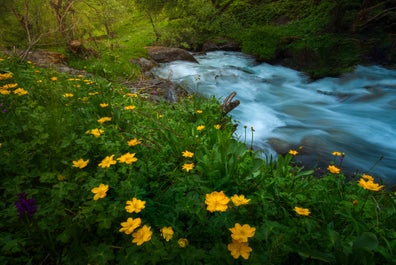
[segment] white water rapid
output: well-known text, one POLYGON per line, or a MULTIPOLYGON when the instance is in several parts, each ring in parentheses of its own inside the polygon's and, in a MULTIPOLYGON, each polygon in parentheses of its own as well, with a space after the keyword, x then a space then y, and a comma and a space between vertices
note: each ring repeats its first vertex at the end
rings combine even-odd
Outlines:
POLYGON ((324 78, 314 82, 302 73, 288 68, 264 63, 259 64, 252 58, 242 53, 234 52, 217 51, 197 56, 198 64, 181 61, 164 64, 153 71, 156 76, 169 79, 205 96, 214 96, 221 101, 233 91, 237 92, 235 99, 239 99, 242 103, 229 114, 239 125, 235 136, 241 140, 245 138, 245 126, 247 126, 247 142, 250 143, 250 127, 254 128, 254 146, 262 149, 264 154, 274 156, 278 152, 286 152, 290 149, 297 149, 302 146, 301 159, 310 164, 322 163, 323 167, 335 159, 330 153, 337 151, 346 153, 341 169, 346 171, 370 174, 389 185, 396 184, 396 71, 376 66, 358 66, 355 71, 336 78, 324 78))

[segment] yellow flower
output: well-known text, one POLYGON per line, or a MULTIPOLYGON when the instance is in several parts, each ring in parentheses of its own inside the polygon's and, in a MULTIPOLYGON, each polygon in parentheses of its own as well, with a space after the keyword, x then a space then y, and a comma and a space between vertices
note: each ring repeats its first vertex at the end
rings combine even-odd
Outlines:
POLYGON ((89 92, 88 94, 91 96, 99 94, 99 92, 89 92))
POLYGON ((137 199, 138 198, 134 198, 131 200, 126 202, 125 210, 130 213, 136 212, 137 213, 138 213, 143 209, 145 208, 145 203, 147 202, 137 199))
POLYGON ((223 212, 227 210, 228 206, 227 204, 229 203, 230 199, 225 195, 223 191, 218 192, 216 191, 213 192, 209 194, 206 194, 205 203, 207 206, 207 210, 210 212, 218 211, 223 212))
POLYGON ((14 94, 18 94, 20 96, 28 94, 28 90, 27 92, 26 90, 22 88, 19 88, 13 91, 14 94))
POLYGON ((244 195, 239 195, 235 194, 235 195, 231 197, 231 200, 235 206, 245 205, 249 203, 250 199, 246 199, 244 195))
POLYGON ((116 164, 116 161, 112 158, 114 158, 114 155, 110 155, 112 156, 107 156, 103 159, 101 163, 97 164, 101 167, 104 168, 108 168, 112 165, 116 164))
POLYGON ((135 93, 127 93, 126 96, 133 97, 137 97, 139 96, 135 93))
POLYGON ((203 111, 199 109, 200 110, 196 110, 197 115, 198 114, 202 114, 203 112, 203 111))
POLYGON ((113 119, 110 117, 103 117, 97 120, 100 124, 103 124, 105 122, 110 121, 113 119))
POLYGON ((362 178, 368 181, 370 181, 374 182, 374 178, 370 175, 365 174, 363 173, 361 177, 362 178))
POLYGON ((136 106, 131 105, 129 106, 124 107, 124 110, 132 110, 136 108, 136 106))
POLYGON ((72 97, 75 95, 71 93, 66 93, 62 96, 66 98, 72 97))
POLYGON ((161 231, 162 237, 167 241, 169 241, 173 236, 174 232, 172 228, 173 227, 164 227, 159 231, 161 231))
POLYGON ((252 249, 253 248, 249 247, 248 242, 240 242, 233 239, 232 241, 233 242, 227 245, 228 249, 231 253, 231 255, 235 258, 233 259, 237 259, 241 256, 246 260, 249 258, 250 254, 251 251, 252 253, 252 249))
POLYGON ((248 242, 248 238, 253 237, 255 233, 256 229, 257 228, 251 227, 249 226, 251 225, 245 224, 241 226, 239 223, 236 223, 234 227, 228 229, 232 232, 231 237, 235 240, 239 242, 248 242))
POLYGON ((18 83, 14 83, 10 84, 6 84, 1 87, 3 89, 9 89, 14 88, 18 86, 18 83))
POLYGON ((50 81, 57 81, 58 79, 58 78, 54 76, 54 77, 49 78, 52 80, 50 81))
POLYGON ((220 124, 216 124, 215 126, 214 124, 214 128, 217 130, 220 130, 221 129, 221 125, 220 124))
POLYGON ((288 154, 289 152, 289 154, 294 156, 298 154, 298 151, 294 150, 289 150, 288 154))
POLYGON ((40 78, 40 80, 35 81, 38 83, 42 83, 43 82, 40 78))
POLYGON ((65 180, 65 176, 61 175, 58 175, 57 179, 59 180, 57 181, 64 181, 65 180))
POLYGON ((197 125, 197 130, 200 131, 204 129, 206 127, 203 125, 199 125, 198 127, 197 125))
POLYGON ((128 141, 128 146, 134 146, 142 143, 141 142, 141 141, 136 138, 132 139, 128 141))
POLYGON ((332 152, 332 155, 342 157, 340 156, 344 156, 344 153, 336 151, 332 152))
POLYGON ((10 91, 5 89, 0 89, 0 94, 5 95, 10 94, 10 91))
POLYGON ((133 239, 132 242, 137 244, 139 246, 146 242, 150 241, 151 239, 152 234, 151 227, 144 225, 142 228, 132 234, 133 239))
POLYGON ((310 210, 306 208, 296 207, 298 206, 294 207, 294 211, 299 215, 305 216, 309 216, 310 214, 310 210))
POLYGON ((84 161, 81 157, 79 160, 71 162, 73 163, 73 167, 79 168, 81 169, 85 167, 86 167, 89 162, 89 159, 84 161))
POLYGON ((194 153, 190 152, 186 150, 187 151, 182 152, 182 156, 188 158, 192 158, 194 155, 194 153))
POLYGON ((97 200, 103 198, 105 198, 107 194, 106 194, 108 190, 109 186, 104 184, 100 184, 99 186, 92 189, 91 188, 91 192, 95 194, 93 200, 97 200))
POLYGON ((135 156, 135 153, 131 154, 129 152, 125 154, 118 158, 117 159, 118 161, 122 163, 131 164, 137 161, 138 160, 135 156))
POLYGON ((183 248, 187 246, 188 244, 188 240, 185 238, 180 238, 178 241, 178 243, 179 247, 183 248))
POLYGON ((8 72, 9 73, 0 74, 0 80, 11 79, 13 77, 12 73, 8 72))
POLYGON ((100 135, 104 133, 104 130, 96 128, 97 129, 92 129, 86 132, 87 134, 91 134, 95 136, 95 137, 99 137, 100 135))
POLYGON ((188 172, 194 168, 195 164, 193 163, 185 163, 182 167, 182 169, 186 170, 188 172))
POLYGON ((333 165, 329 165, 327 169, 332 173, 334 174, 338 174, 340 173, 340 169, 333 165))
POLYGON ((134 218, 136 219, 130 218, 128 218, 126 222, 122 222, 121 224, 122 228, 119 229, 119 232, 123 232, 128 235, 129 234, 131 234, 135 229, 141 225, 141 219, 139 218, 134 218))
POLYGON ((105 108, 109 106, 109 104, 107 103, 100 103, 100 105, 99 103, 100 107, 105 108))
MULTIPOLYGON (((373 191, 377 191, 381 190, 384 186, 385 185, 381 185, 381 186, 370 179, 366 179, 362 176, 358 182, 358 185, 364 189, 373 191)), ((368 176, 367 174, 366 177, 368 176)), ((370 175, 369 177, 371 177, 370 175)))

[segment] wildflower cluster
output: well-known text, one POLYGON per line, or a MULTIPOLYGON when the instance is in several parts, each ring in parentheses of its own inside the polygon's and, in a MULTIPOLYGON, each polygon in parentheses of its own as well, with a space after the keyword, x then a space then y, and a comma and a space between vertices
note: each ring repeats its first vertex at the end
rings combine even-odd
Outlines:
POLYGON ((332 154, 335 158, 333 164, 329 165, 327 168, 328 171, 333 174, 339 174, 341 173, 341 169, 342 165, 345 155, 345 153, 337 151, 332 152, 332 154), (337 157, 338 159, 339 166, 336 166, 335 163, 337 162, 336 159, 337 157))
MULTIPOLYGON (((182 169, 186 171, 187 172, 191 171, 194 168, 195 164, 193 162, 189 161, 185 163, 184 163, 182 167, 182 169)), ((182 156, 185 158, 193 158, 194 154, 194 153, 191 152, 186 150, 187 151, 182 152, 182 156)))
MULTIPOLYGON (((140 247, 142 244, 151 240, 152 234, 151 227, 146 225, 145 225, 135 232, 134 231, 141 226, 142 221, 141 218, 137 218, 133 219, 134 218, 129 217, 126 222, 121 223, 122 228, 119 229, 120 232, 123 232, 128 235, 131 234, 133 238, 132 243, 136 243, 140 247)), ((129 213, 138 213, 145 208, 145 201, 140 200, 136 198, 131 198, 133 199, 126 202, 125 210, 129 213)))
MULTIPOLYGON (((24 89, 19 87, 18 83, 7 83, 3 85, 0 84, 0 95, 16 94, 16 95, 21 96, 29 94, 29 92, 28 91, 24 89)), ((4 74, 0 74, 0 81, 5 80, 11 79, 13 78, 13 74, 11 73, 2 73, 4 74)))
POLYGON ((229 229, 231 232, 232 243, 228 244, 228 249, 231 253, 232 256, 236 259, 240 257, 240 256, 245 259, 247 260, 249 258, 251 251, 252 253, 252 249, 253 248, 249 247, 248 240, 249 238, 254 236, 256 230, 257 229, 247 224, 241 225, 237 222, 234 227, 229 229))
MULTIPOLYGON (((129 217, 126 221, 121 223, 121 227, 118 232, 123 232, 128 235, 132 234, 133 239, 131 243, 136 243, 137 246, 141 246, 142 244, 151 240, 153 233, 150 226, 146 225, 141 226, 142 222, 141 218, 133 218, 129 217), (140 227, 141 229, 135 230, 140 227)), ((134 197, 126 202, 125 210, 129 213, 140 213, 145 207, 146 202, 138 199, 134 197)), ((160 229, 161 236, 168 242, 173 238, 174 232, 172 227, 168 226, 169 227, 164 227, 160 229)), ((179 239, 178 243, 181 247, 185 247, 187 243, 187 239, 179 239)))
POLYGON ((374 178, 371 176, 366 174, 362 174, 362 175, 358 182, 358 185, 364 189, 374 191, 378 191, 385 187, 383 186, 385 185, 379 185, 379 184, 374 182, 374 178))
MULTIPOLYGON (((248 238, 253 237, 255 233, 256 229, 251 227, 247 224, 241 225, 237 222, 234 227, 229 229, 231 232, 232 241, 227 247, 233 257, 237 260, 241 255, 243 259, 248 259, 252 250, 252 249, 248 244, 248 238)), ((229 207, 229 202, 231 201, 235 207, 236 206, 246 205, 249 203, 250 199, 245 198, 245 196, 236 194, 231 197, 231 199, 227 197, 223 191, 215 191, 209 194, 206 194, 205 204, 207 205, 207 211, 212 212, 218 211, 219 212, 225 212, 229 207)))

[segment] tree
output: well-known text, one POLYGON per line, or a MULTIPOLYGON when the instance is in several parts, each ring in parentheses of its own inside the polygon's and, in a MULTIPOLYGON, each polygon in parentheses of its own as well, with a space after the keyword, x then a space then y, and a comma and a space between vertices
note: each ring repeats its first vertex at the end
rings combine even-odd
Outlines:
POLYGON ((388 18, 388 22, 386 26, 391 27, 395 25, 396 21, 395 17, 396 11, 395 0, 382 1, 378 1, 366 0, 363 1, 352 26, 352 31, 357 32, 361 31, 370 25, 383 19, 388 18))
POLYGON ((14 1, 10 7, 15 18, 24 31, 26 40, 26 47, 23 53, 20 55, 22 59, 25 59, 33 47, 45 36, 50 35, 55 32, 50 25, 51 25, 48 14, 48 6, 43 4, 41 0, 24 0, 22 1, 14 1))
POLYGON ((56 20, 58 28, 58 30, 61 35, 65 39, 66 43, 71 40, 74 39, 74 27, 73 25, 71 16, 75 13, 73 6, 77 1, 73 0, 49 0, 49 5, 52 9, 54 13, 56 20))
POLYGON ((96 24, 96 28, 104 27, 107 36, 113 37, 115 32, 114 27, 117 23, 121 22, 127 15, 129 1, 123 0, 110 0, 106 1, 88 0, 83 0, 82 2, 85 6, 84 10, 86 11, 85 14, 88 17, 91 24, 96 24))
POLYGON ((160 34, 155 24, 155 17, 160 14, 166 5, 168 3, 173 1, 171 0, 134 0, 134 2, 138 9, 142 11, 147 15, 149 19, 156 37, 156 40, 159 40, 160 36, 160 34))

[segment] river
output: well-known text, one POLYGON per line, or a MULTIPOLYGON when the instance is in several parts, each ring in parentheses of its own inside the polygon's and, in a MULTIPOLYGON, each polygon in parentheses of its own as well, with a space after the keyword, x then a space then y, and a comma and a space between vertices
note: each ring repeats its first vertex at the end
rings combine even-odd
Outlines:
POLYGON ((325 168, 335 158, 330 154, 334 151, 346 153, 341 167, 345 174, 368 173, 389 186, 396 185, 396 71, 378 66, 359 66, 352 72, 336 78, 325 78, 313 81, 305 74, 286 67, 257 62, 254 58, 239 52, 216 51, 196 56, 198 63, 180 61, 164 64, 154 70, 154 74, 180 84, 194 92, 207 96, 214 96, 222 100, 233 91, 238 92, 235 98, 241 101, 241 105, 229 113, 239 126, 234 136, 241 140, 245 138, 245 127, 249 128, 247 136, 250 142, 250 128, 254 127, 254 146, 262 150, 264 155, 271 156, 286 152, 290 149, 300 150, 299 158, 308 166, 317 166, 325 168))

